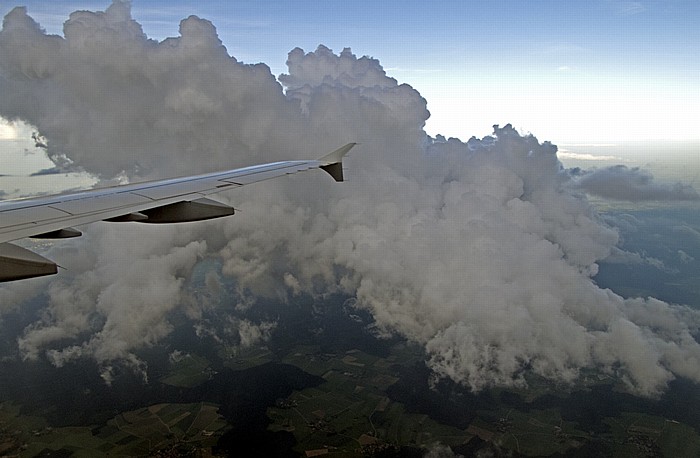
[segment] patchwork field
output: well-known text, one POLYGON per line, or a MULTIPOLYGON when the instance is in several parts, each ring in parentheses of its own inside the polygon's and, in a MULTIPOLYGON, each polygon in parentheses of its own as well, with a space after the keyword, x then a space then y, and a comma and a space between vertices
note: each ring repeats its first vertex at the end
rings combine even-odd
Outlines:
POLYGON ((0 406, 0 430, 4 432, 0 444, 15 445, 4 450, 30 457, 59 451, 73 457, 140 456, 148 455, 163 449, 207 450, 216 444, 220 435, 228 429, 227 423, 217 412, 218 406, 205 403, 183 404, 159 404, 132 411, 124 412, 111 420, 101 428, 75 427, 51 428, 40 418, 21 415, 19 406, 3 402, 0 406))

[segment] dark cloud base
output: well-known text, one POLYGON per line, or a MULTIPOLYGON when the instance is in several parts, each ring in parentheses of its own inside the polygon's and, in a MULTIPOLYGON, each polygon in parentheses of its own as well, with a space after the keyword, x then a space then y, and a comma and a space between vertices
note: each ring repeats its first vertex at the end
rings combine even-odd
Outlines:
POLYGON ((582 170, 577 168, 570 171, 576 186, 592 195, 608 199, 620 200, 633 202, 654 201, 700 201, 700 194, 690 185, 676 183, 671 185, 655 182, 652 174, 638 167, 628 167, 624 165, 616 165, 600 169, 582 170))

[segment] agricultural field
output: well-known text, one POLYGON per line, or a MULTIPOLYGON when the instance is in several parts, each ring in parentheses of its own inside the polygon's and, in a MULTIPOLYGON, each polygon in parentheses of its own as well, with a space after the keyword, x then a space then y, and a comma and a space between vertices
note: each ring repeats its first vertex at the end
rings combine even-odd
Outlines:
POLYGON ((624 457, 651 456, 700 456, 700 435, 690 426, 660 417, 646 414, 625 412, 619 417, 608 417, 603 421, 611 427, 611 439, 615 456, 624 457))
POLYGON ((526 413, 511 409, 506 412, 501 411, 501 417, 490 428, 497 432, 493 441, 501 446, 527 456, 547 456, 557 453, 564 454, 567 450, 579 447, 590 439, 590 435, 578 429, 575 423, 563 421, 558 410, 554 409, 542 410, 534 410, 526 413))
POLYGON ((216 405, 205 403, 183 404, 160 404, 120 414, 100 428, 80 427, 50 428, 41 418, 21 415, 19 406, 3 402, 0 406, 0 446, 5 443, 8 448, 4 452, 12 453, 30 457, 59 451, 73 457, 142 456, 153 453, 158 450, 178 448, 193 451, 211 448, 228 428, 226 421, 218 414, 216 405))
POLYGON ((386 360, 355 350, 339 354, 321 354, 316 346, 296 347, 283 361, 295 365, 310 373, 321 376, 326 381, 319 386, 296 392, 267 411, 272 423, 269 430, 291 432, 297 441, 295 450, 302 454, 307 451, 327 450, 337 456, 353 456, 368 447, 379 447, 383 444, 400 445, 428 446, 437 442, 447 445, 459 445, 468 441, 474 436, 465 431, 435 422, 426 415, 408 413, 400 403, 392 402, 385 394, 385 390, 397 380, 386 360))
POLYGON ((221 345, 217 352, 218 357, 223 361, 223 365, 234 370, 241 370, 250 368, 270 362, 275 359, 273 354, 267 347, 261 346, 255 346, 244 348, 236 346, 229 346, 221 345))
POLYGON ((171 361, 171 365, 170 372, 159 380, 163 383, 172 386, 189 388, 194 387, 210 379, 213 372, 209 366, 210 364, 208 360, 195 354, 188 354, 183 356, 176 361, 171 361))

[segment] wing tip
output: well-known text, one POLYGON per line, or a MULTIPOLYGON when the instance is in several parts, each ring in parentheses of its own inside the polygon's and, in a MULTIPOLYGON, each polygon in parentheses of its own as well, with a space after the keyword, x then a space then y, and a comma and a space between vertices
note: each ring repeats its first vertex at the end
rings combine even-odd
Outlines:
POLYGON ((325 166, 328 165, 341 162, 343 157, 355 146, 359 143, 352 142, 347 144, 320 158, 319 161, 323 162, 325 166))
POLYGON ((332 176, 336 182, 340 182, 344 181, 342 165, 342 159, 350 150, 359 143, 351 142, 320 158, 319 161, 324 164, 319 167, 332 176))

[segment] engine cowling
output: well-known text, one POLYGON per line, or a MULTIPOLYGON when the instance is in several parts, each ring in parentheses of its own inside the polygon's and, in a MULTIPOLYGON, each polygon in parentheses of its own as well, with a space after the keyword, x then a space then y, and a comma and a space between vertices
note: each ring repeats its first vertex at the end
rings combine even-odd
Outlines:
POLYGON ((56 274, 58 270, 58 266, 53 262, 27 249, 8 243, 2 243, 0 246, 0 282, 10 281, 49 275, 56 274))
MULTIPOLYGON (((199 221, 233 215, 235 212, 234 208, 211 199, 204 198, 195 200, 179 202, 110 219, 112 221, 132 221, 151 224, 161 224, 199 221)), ((9 243, 0 243, 0 282, 17 280, 55 274, 59 271, 57 264, 25 248, 9 243)), ((66 228, 34 236, 36 238, 48 238, 53 239, 75 237, 82 235, 79 231, 71 228, 66 228)))
POLYGON ((150 224, 163 224, 200 221, 233 215, 235 212, 234 208, 219 202, 205 198, 195 200, 178 202, 154 208, 139 211, 103 220, 109 222, 134 222, 150 224))
POLYGON ((29 238, 40 239, 62 239, 80 237, 83 233, 73 228, 68 227, 65 228, 49 232, 32 236, 29 238))
POLYGON ((205 198, 196 200, 179 202, 155 208, 140 211, 139 213, 146 215, 147 219, 137 220, 136 222, 151 224, 161 224, 199 221, 223 217, 233 215, 235 212, 234 208, 219 202, 205 198))

